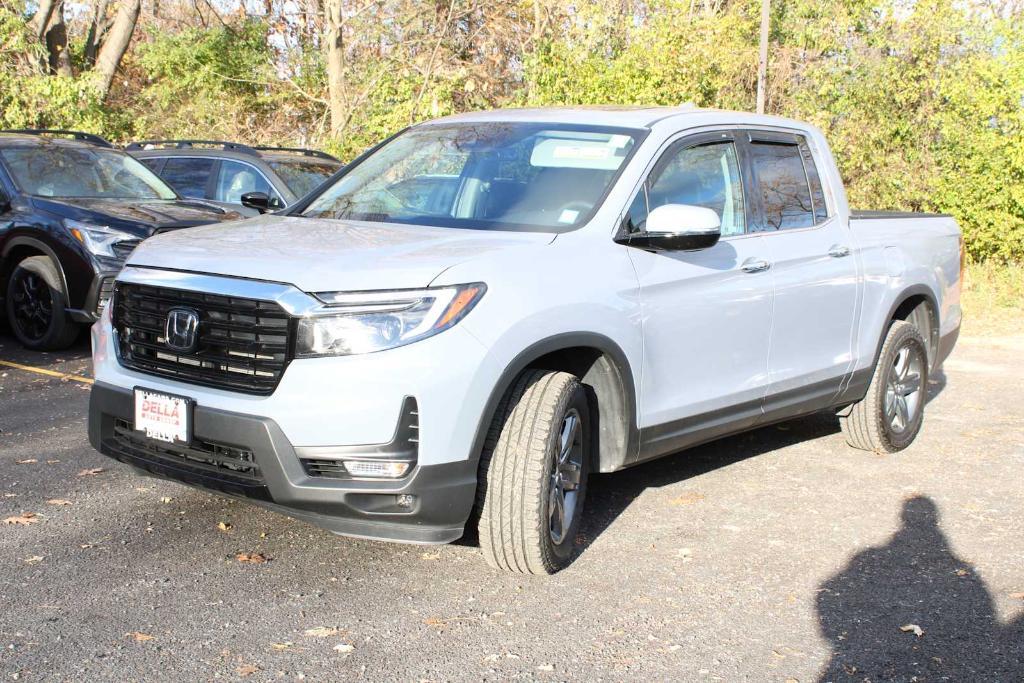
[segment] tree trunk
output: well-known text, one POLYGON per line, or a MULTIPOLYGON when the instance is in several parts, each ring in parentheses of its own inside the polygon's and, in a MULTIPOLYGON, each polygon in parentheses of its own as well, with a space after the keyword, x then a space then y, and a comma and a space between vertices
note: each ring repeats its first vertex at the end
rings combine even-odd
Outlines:
POLYGON ((100 93, 102 99, 106 99, 110 91, 116 71, 130 43, 139 15, 141 7, 141 0, 122 0, 115 19, 104 42, 97 55, 95 71, 101 76, 100 93))
POLYGON ((96 0, 93 10, 93 17, 86 38, 83 55, 85 62, 90 68, 95 65, 98 53, 110 28, 111 23, 108 17, 109 0, 96 0))
POLYGON ((48 62, 51 73, 63 76, 73 76, 68 44, 67 32, 64 20, 64 2, 60 0, 54 7, 45 36, 48 54, 48 62))
POLYGON ((344 92, 344 56, 343 31, 344 27, 343 0, 326 0, 325 4, 326 18, 326 37, 328 88, 328 98, 330 107, 331 123, 331 135, 336 138, 340 136, 346 120, 346 110, 344 92))
POLYGON ((38 40, 42 40, 50 23, 51 18, 56 5, 56 0, 41 0, 37 11, 31 20, 30 25, 38 40))

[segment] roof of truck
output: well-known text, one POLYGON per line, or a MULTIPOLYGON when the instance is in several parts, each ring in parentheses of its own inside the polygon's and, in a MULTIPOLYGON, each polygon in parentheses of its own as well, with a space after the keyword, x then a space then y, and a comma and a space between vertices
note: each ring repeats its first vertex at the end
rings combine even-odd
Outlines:
POLYGON ((682 116, 718 116, 732 123, 747 124, 782 125, 791 126, 797 122, 780 117, 744 112, 703 108, 688 103, 677 106, 621 106, 617 105, 498 109, 457 114, 429 121, 422 125, 479 122, 523 122, 556 123, 632 128, 648 128, 662 120, 682 116))

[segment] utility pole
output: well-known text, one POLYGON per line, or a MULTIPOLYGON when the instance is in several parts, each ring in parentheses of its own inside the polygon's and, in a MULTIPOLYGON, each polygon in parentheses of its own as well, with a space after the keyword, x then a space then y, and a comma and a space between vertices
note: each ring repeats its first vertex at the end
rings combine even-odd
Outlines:
POLYGON ((757 100, 756 109, 758 114, 763 114, 765 109, 767 60, 768 56, 768 42, 770 22, 770 0, 762 0, 762 5, 760 31, 759 59, 757 85, 757 100))

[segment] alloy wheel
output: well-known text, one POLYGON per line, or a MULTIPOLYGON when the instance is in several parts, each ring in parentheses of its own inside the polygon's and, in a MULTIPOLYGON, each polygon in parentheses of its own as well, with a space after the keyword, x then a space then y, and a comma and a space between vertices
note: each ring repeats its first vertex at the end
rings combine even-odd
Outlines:
POLYGON ((22 269, 15 277, 11 293, 14 317, 13 322, 24 336, 33 341, 41 340, 50 328, 53 312, 53 301, 50 286, 36 273, 22 269))
POLYGON ((924 358, 919 348, 914 344, 906 343, 896 353, 893 364, 889 371, 885 389, 884 412, 886 423, 892 432, 898 434, 904 432, 916 417, 921 407, 924 392, 923 379, 924 358))
POLYGON ((556 455, 550 477, 549 494, 549 532, 555 545, 563 543, 576 514, 583 461, 583 439, 581 419, 577 410, 572 409, 565 415, 560 429, 556 455))

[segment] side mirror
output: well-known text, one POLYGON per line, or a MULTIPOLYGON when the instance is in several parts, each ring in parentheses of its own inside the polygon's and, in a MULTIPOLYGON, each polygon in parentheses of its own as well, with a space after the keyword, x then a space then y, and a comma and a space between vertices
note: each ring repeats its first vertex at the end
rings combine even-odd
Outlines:
POLYGON ((656 251, 695 251, 715 246, 721 235, 721 223, 718 214, 710 209, 693 205, 667 204, 656 208, 649 213, 644 231, 624 236, 617 241, 629 246, 656 251))
POLYGON ((262 213, 283 208, 280 200, 276 197, 270 197, 266 192, 248 192, 241 195, 240 202, 243 206, 257 210, 262 213))

